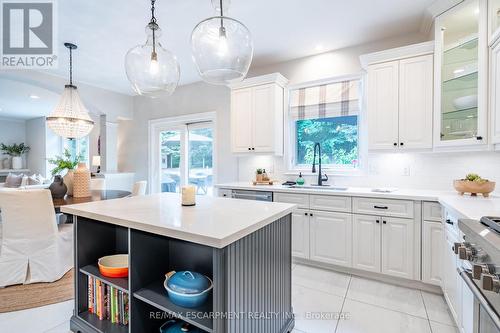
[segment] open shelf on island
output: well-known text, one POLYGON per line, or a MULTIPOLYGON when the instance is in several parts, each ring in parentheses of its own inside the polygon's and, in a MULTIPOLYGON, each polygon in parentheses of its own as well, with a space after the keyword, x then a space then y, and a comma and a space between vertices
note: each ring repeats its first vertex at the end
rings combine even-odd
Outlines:
POLYGON ((123 325, 112 323, 108 320, 99 320, 98 315, 92 314, 87 311, 78 314, 79 317, 98 331, 105 333, 128 333, 129 329, 128 325, 123 325))
POLYGON ((179 306, 171 302, 161 280, 159 280, 139 290, 133 294, 134 297, 153 306, 158 309, 173 315, 207 332, 213 332, 213 322, 211 318, 212 308, 212 295, 208 298, 204 305, 197 308, 187 308, 179 306))
POLYGON ((80 272, 87 275, 92 276, 104 282, 109 285, 114 287, 126 293, 128 293, 128 278, 112 278, 106 277, 100 274, 99 268, 95 265, 88 265, 81 268, 80 267, 80 272))

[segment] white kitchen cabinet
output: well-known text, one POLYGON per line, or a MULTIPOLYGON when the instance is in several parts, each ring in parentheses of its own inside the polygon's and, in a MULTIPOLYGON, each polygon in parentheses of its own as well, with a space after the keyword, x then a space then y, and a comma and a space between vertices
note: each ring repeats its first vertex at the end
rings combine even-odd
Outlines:
POLYGON ((309 259, 310 255, 309 247, 310 231, 310 223, 308 210, 301 209, 297 209, 292 212, 292 256, 305 259, 309 259))
POLYGON ((399 65, 399 146, 403 149, 421 149, 432 148, 432 137, 433 133, 432 129, 433 119, 433 55, 426 55, 424 56, 416 57, 400 60, 399 65))
POLYGON ((352 266, 352 249, 351 245, 352 233, 352 215, 344 213, 310 211, 310 259, 326 263, 350 267, 352 266))
POLYGON ((475 308, 475 300, 474 296, 472 292, 463 280, 459 283, 461 283, 462 291, 461 290, 462 295, 461 316, 461 328, 463 333, 472 333, 477 332, 473 329, 478 325, 473 321, 476 313, 475 308))
POLYGON ((399 61, 393 61, 369 66, 367 77, 368 81, 367 92, 367 108, 369 131, 369 149, 373 150, 397 148, 399 141, 398 109, 399 61))
POLYGON ((352 244, 353 250, 353 268, 376 272, 380 272, 381 264, 380 256, 381 252, 381 238, 380 217, 360 215, 353 215, 353 240, 352 244))
POLYGON ((265 153, 277 155, 283 155, 283 149, 284 109, 285 103, 285 87, 288 81, 284 77, 277 73, 248 79, 231 86, 231 132, 232 152, 237 153, 265 153))
POLYGON ((458 242, 458 238, 451 232, 446 230, 442 233, 444 234, 442 256, 443 254, 442 263, 442 278, 441 284, 449 309, 457 323, 460 323, 461 295, 460 277, 457 272, 458 262, 457 256, 453 250, 455 242, 458 242))
POLYGON ((492 47, 490 59, 491 59, 490 85, 491 97, 491 138, 493 144, 500 144, 500 39, 498 39, 492 47))
POLYGON ((414 234, 413 229, 414 225, 414 221, 409 219, 393 218, 385 217, 381 218, 382 233, 381 246, 382 254, 381 273, 408 279, 413 279, 414 275, 414 234))
POLYGON ((456 149, 485 148, 488 140, 488 47, 487 0, 466 0, 437 17, 435 21, 435 56, 434 147, 442 150, 451 147, 456 149))
POLYGON ((437 285, 441 284, 442 254, 444 246, 443 245, 443 230, 441 222, 431 221, 423 221, 422 230, 422 281, 426 283, 437 285))
POLYGON ((362 56, 362 62, 367 63, 367 90, 366 95, 368 119, 368 134, 369 150, 432 149, 433 95, 433 46, 428 43, 423 43, 412 46, 384 51, 362 56))

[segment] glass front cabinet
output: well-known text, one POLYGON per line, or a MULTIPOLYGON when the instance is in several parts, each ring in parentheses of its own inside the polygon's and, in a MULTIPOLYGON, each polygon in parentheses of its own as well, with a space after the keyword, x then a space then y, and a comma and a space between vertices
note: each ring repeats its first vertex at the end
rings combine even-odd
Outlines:
POLYGON ((435 124, 434 147, 455 147, 460 146, 483 145, 487 144, 488 130, 487 131, 488 97, 487 89, 488 75, 488 7, 487 0, 466 0, 438 17, 435 26, 436 45, 435 50, 435 124))

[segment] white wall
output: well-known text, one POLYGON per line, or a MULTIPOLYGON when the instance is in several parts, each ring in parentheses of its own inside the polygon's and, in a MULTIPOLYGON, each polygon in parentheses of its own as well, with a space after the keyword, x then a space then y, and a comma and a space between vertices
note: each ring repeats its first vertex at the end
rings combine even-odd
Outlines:
MULTIPOLYGON (((23 142, 26 143, 26 123, 24 120, 20 120, 7 118, 0 118, 0 143, 3 143, 7 145, 11 145, 15 143, 19 144, 23 142)), ((2 163, 4 158, 8 158, 8 155, 3 155, 0 151, 0 169, 3 169, 2 163)), ((26 159, 25 155, 23 159, 26 159)), ((26 163, 25 161, 22 163, 26 163)))
POLYGON ((31 149, 27 157, 27 167, 32 173, 41 174, 46 177, 47 170, 46 149, 46 122, 44 117, 40 117, 32 119, 26 121, 26 126, 27 132, 26 141, 31 149))
POLYGON ((217 170, 216 182, 223 182, 233 181, 237 179, 237 159, 230 153, 230 92, 229 88, 199 82, 179 87, 173 95, 154 99, 139 96, 134 98, 134 121, 121 121, 118 131, 119 171, 129 172, 136 172, 136 180, 148 180, 148 120, 189 114, 216 111, 216 118, 217 170))

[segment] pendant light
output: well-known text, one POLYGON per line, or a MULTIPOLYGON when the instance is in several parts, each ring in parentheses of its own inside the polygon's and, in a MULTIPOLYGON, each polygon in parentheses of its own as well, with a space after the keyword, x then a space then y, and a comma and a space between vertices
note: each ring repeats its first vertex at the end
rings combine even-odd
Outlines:
POLYGON ((224 9, 223 0, 211 0, 216 11, 220 12, 220 16, 211 17, 202 21, 194 28, 191 38, 192 56, 200 75, 204 81, 212 84, 225 85, 243 80, 247 74, 253 57, 253 42, 250 32, 247 27, 240 22, 230 17, 224 16, 224 9))
POLYGON ((155 0, 151 0, 151 19, 146 28, 147 40, 145 44, 136 46, 128 51, 125 57, 125 68, 127 77, 135 91, 140 95, 144 95, 152 97, 156 97, 165 93, 172 94, 177 87, 180 75, 180 69, 176 57, 169 51, 162 47, 158 40, 161 35, 161 30, 158 25, 155 15, 155 0))
POLYGON ((64 43, 64 46, 69 49, 70 58, 69 77, 69 84, 65 86, 64 90, 58 103, 55 109, 46 119, 48 127, 58 135, 67 138, 80 138, 88 135, 94 126, 94 122, 90 117, 88 112, 81 100, 78 93, 77 88, 73 83, 72 78, 72 51, 78 47, 74 44, 70 43, 64 43))

